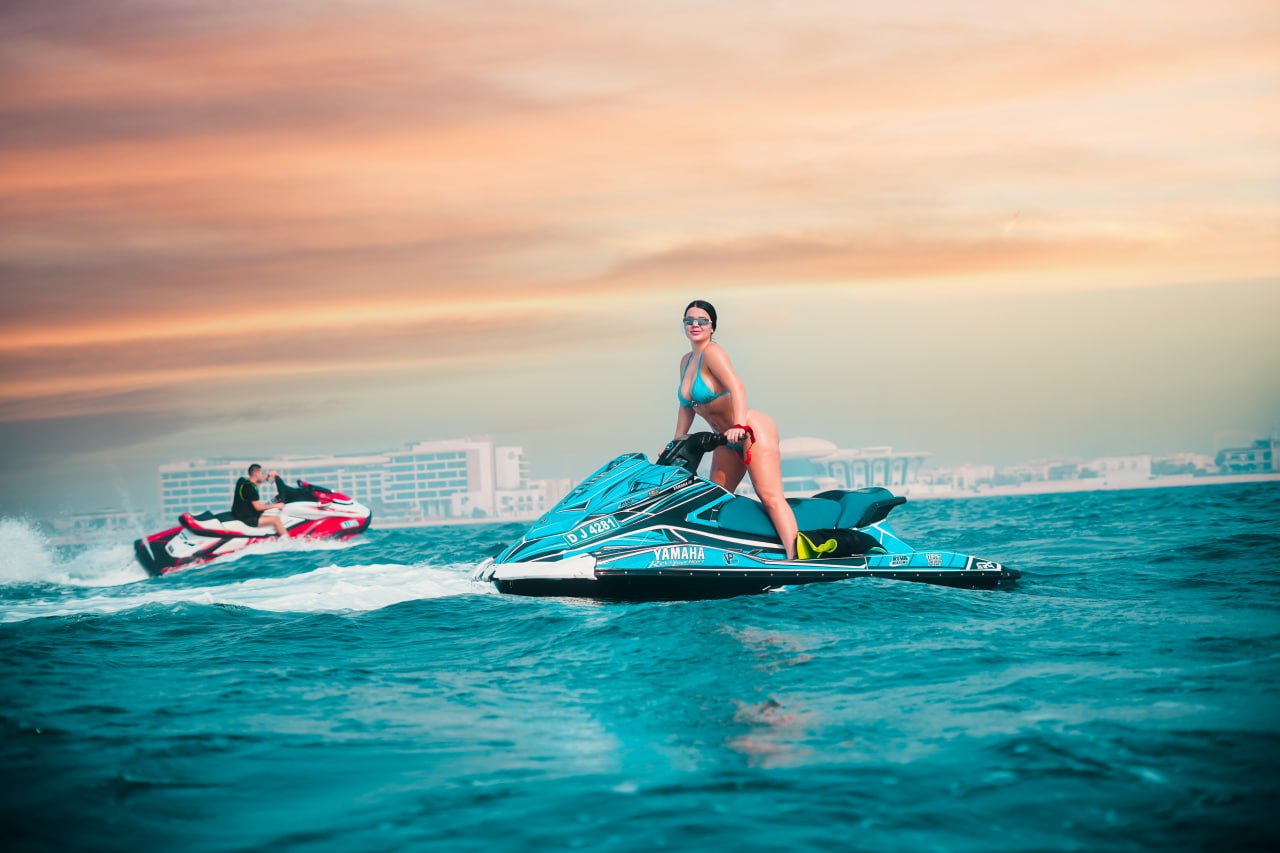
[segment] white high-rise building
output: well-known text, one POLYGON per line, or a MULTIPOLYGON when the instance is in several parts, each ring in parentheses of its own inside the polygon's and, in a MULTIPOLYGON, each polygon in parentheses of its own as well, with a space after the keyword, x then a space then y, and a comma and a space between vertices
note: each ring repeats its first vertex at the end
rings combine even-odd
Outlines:
POLYGON ((494 516, 494 447, 491 438, 426 441, 411 445, 404 449, 387 453, 386 479, 381 499, 390 515, 416 521, 444 518, 471 517, 481 518, 494 516))
POLYGON ((523 457, 523 450, 519 447, 506 446, 494 448, 495 478, 496 487, 499 491, 519 489, 527 479, 527 464, 523 457))

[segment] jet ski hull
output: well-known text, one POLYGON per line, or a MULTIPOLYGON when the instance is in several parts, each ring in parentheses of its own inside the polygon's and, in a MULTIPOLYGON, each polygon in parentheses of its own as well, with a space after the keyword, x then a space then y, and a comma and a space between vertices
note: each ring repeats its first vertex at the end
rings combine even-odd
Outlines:
POLYGON ((495 581, 496 590, 506 594, 539 597, 567 597, 619 601, 680 601, 719 599, 777 591, 785 587, 858 578, 873 577, 918 582, 961 589, 992 590, 1011 582, 1019 576, 1011 571, 1000 573, 970 573, 966 575, 942 571, 899 572, 895 571, 812 571, 780 572, 767 575, 728 574, 692 568, 686 571, 669 568, 651 573, 621 571, 601 574, 594 580, 572 579, 524 579, 495 581))
POLYGON ((963 557, 961 568, 929 567, 928 562, 942 562, 943 553, 930 553, 903 560, 897 568, 885 564, 894 561, 893 555, 876 565, 867 560, 784 562, 770 567, 733 569, 726 566, 680 565, 657 568, 598 567, 586 572, 581 566, 559 572, 559 563, 572 564, 575 560, 540 563, 518 569, 489 562, 476 571, 476 580, 491 582, 500 593, 540 597, 570 597, 625 601, 718 599, 776 591, 785 587, 863 578, 910 581, 962 589, 991 590, 1012 584, 1021 574, 1000 564, 961 555, 946 554, 947 558, 963 557))

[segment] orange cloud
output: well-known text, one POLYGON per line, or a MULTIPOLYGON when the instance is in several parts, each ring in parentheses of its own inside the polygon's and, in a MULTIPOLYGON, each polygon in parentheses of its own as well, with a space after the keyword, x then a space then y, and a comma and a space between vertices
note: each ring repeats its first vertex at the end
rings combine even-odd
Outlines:
MULTIPOLYGON (((1272 3, 1098 3, 1051 10, 1008 1, 975 11, 940 3, 889 9, 881 3, 799 3, 781 10, 708 4, 657 12, 650 4, 391 4, 312 4, 305 20, 273 3, 173 11, 165 5, 37 4, 10 10, 0 41, 0 360, 0 400, 41 408, 78 395, 176 383, 180 373, 204 379, 259 375, 213 343, 276 331, 359 336, 482 315, 539 329, 529 345, 553 346, 555 320, 603 291, 621 299, 701 285, 760 288, 932 282, 945 289, 1152 286, 1280 275, 1274 237, 1280 201, 1268 190, 1280 173, 1280 123, 1272 106, 1280 25, 1272 3), (159 346, 180 356, 155 369, 138 361, 159 346)), ((354 357, 368 367, 446 364, 402 344, 354 357)))

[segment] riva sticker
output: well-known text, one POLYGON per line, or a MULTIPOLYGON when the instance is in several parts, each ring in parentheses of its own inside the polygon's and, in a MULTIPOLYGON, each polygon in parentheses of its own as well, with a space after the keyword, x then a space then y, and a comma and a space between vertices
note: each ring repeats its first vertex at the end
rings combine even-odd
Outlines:
POLYGON ((890 567, 900 567, 908 564, 910 558, 906 555, 896 555, 891 557, 890 562, 890 567))
POLYGON ((611 516, 606 516, 578 527, 566 534, 566 540, 571 545, 577 544, 607 532, 618 529, 620 526, 617 520, 611 516))

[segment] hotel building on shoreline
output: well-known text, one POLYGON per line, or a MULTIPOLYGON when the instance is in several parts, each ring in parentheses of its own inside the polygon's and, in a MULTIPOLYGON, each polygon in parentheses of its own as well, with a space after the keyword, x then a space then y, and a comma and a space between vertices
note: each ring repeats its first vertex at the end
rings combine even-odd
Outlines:
MULTIPOLYGON (((921 470, 928 453, 895 451, 889 445, 844 450, 828 440, 811 437, 784 438, 780 443, 782 481, 785 494, 792 497, 808 496, 831 489, 850 490, 873 486, 902 490, 920 480, 921 470)), ((745 478, 737 493, 754 495, 749 478, 745 478)))
MULTIPOLYGON (((184 512, 211 509, 219 511, 229 508, 235 482, 254 461, 290 481, 303 480, 331 488, 371 507, 378 526, 412 525, 446 520, 531 519, 542 514, 572 488, 568 479, 529 481, 522 447, 498 446, 489 437, 420 441, 395 450, 337 456, 289 456, 272 459, 199 458, 172 462, 159 467, 161 517, 169 520, 184 512)), ((262 487, 263 496, 270 500, 274 488, 268 483, 262 487)))

